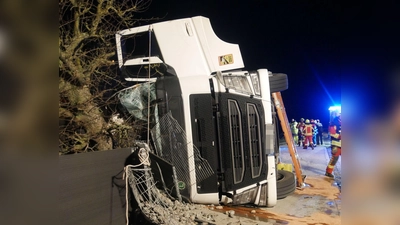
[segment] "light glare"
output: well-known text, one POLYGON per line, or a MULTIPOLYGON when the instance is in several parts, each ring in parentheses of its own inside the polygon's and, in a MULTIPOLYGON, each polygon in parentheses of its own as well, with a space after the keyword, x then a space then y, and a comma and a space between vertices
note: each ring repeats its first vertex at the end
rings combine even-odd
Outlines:
POLYGON ((329 111, 337 111, 341 112, 341 106, 340 105, 338 106, 333 106, 329 107, 329 111))

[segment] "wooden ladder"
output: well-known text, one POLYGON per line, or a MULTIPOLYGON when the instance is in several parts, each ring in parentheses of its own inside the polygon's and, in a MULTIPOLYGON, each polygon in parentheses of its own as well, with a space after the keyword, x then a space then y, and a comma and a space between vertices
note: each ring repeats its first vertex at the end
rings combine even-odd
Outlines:
POLYGON ((302 175, 302 170, 297 151, 292 134, 287 116, 282 98, 281 93, 279 92, 273 92, 272 95, 275 107, 279 118, 286 142, 287 142, 288 148, 290 155, 291 156, 297 179, 297 187, 303 188, 305 186, 304 182, 305 176, 302 175))

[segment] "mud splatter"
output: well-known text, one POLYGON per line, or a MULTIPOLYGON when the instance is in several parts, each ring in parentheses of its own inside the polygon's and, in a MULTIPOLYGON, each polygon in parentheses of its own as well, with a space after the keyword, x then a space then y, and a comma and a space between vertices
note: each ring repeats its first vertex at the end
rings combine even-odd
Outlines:
POLYGON ((301 195, 319 195, 327 197, 327 198, 332 200, 336 199, 338 194, 340 194, 338 188, 333 186, 332 187, 332 182, 330 181, 325 180, 324 177, 308 177, 306 181, 309 185, 311 187, 306 187, 302 189, 298 189, 294 192, 301 195))
POLYGON ((231 210, 235 211, 235 215, 237 216, 244 217, 255 220, 265 222, 274 222, 278 224, 289 224, 289 222, 281 219, 277 218, 275 214, 269 213, 266 211, 258 208, 242 206, 223 206, 223 208, 221 209, 214 209, 214 211, 225 213, 231 210))
POLYGON ((325 210, 325 213, 329 215, 330 215, 334 212, 332 211, 334 210, 329 209, 325 210))
MULTIPOLYGON (((253 224, 251 221, 255 223, 262 224, 267 223, 277 225, 282 225, 286 224, 291 225, 341 225, 340 209, 341 193, 337 187, 332 186, 332 180, 328 181, 321 176, 315 177, 308 177, 306 181, 311 186, 296 190, 293 197, 301 201, 309 202, 310 201, 319 201, 324 202, 325 206, 320 208, 321 209, 310 210, 310 213, 303 216, 295 215, 290 215, 289 211, 274 211, 274 208, 269 208, 250 206, 232 206, 214 207, 213 212, 226 214, 226 212, 231 210, 235 211, 235 216, 249 220, 245 222, 241 218, 242 224, 253 224)), ((306 205, 302 207, 310 207, 315 208, 312 206, 306 205)))

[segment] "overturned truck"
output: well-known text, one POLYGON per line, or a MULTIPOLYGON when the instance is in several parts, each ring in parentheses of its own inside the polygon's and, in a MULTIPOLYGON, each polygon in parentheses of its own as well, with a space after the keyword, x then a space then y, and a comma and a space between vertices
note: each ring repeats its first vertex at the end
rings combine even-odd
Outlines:
POLYGON ((279 159, 279 143, 277 132, 277 122, 274 105, 271 99, 271 93, 283 91, 288 88, 287 74, 273 73, 265 69, 250 71, 245 70, 239 46, 222 41, 215 35, 208 18, 198 16, 194 17, 169 21, 118 31, 116 35, 117 50, 119 67, 126 81, 132 81, 132 87, 122 90, 119 95, 121 102, 136 119, 148 122, 149 131, 142 141, 150 140, 150 154, 152 173, 156 183, 176 197, 193 203, 210 204, 249 204, 272 207, 277 203, 277 199, 284 198, 295 190, 296 184, 294 175, 286 171, 278 171, 276 165, 279 159))

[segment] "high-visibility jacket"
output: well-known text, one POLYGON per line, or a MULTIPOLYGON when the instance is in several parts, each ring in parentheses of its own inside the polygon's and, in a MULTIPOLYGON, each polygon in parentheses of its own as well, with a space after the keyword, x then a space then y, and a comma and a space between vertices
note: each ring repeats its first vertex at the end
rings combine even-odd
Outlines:
POLYGON ((318 134, 318 130, 316 124, 312 124, 313 128, 313 135, 317 135, 318 134))
POLYGON ((331 125, 329 128, 329 131, 331 139, 331 145, 334 146, 341 147, 341 130, 339 126, 335 125, 331 125))
POLYGON ((297 135, 298 134, 298 130, 297 125, 299 123, 295 122, 292 122, 290 125, 292 134, 297 135))
POLYGON ((313 134, 313 125, 311 124, 305 124, 303 128, 303 134, 306 136, 312 136, 313 134))

